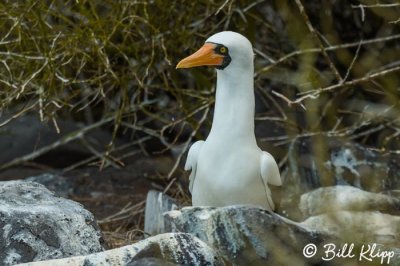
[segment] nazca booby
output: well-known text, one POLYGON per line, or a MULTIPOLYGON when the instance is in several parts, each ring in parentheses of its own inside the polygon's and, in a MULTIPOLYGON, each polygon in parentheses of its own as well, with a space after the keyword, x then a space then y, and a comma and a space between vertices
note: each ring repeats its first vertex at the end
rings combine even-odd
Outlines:
POLYGON ((278 166, 272 155, 260 149, 257 144, 254 132, 254 121, 255 103, 253 81, 254 83, 254 56, 252 46, 248 39, 238 33, 226 31, 215 34, 207 39, 204 45, 196 52, 180 61, 176 68, 187 68, 206 65, 217 67, 217 82, 215 107, 213 121, 210 133, 205 141, 197 141, 190 148, 184 170, 191 170, 189 189, 192 194, 192 206, 223 206, 241 204, 255 205, 272 211, 276 208, 271 195, 270 185, 280 187, 282 184, 278 166))

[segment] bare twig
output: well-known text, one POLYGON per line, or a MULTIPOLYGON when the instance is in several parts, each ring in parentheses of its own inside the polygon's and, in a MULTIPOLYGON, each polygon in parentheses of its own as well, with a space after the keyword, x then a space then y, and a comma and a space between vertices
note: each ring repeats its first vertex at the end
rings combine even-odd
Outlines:
POLYGON ((192 117, 199 112, 205 109, 209 109, 210 105, 214 102, 213 101, 209 101, 207 102, 181 118, 173 121, 174 122, 169 123, 162 128, 160 138, 162 142, 166 147, 162 152, 163 152, 168 149, 169 149, 174 145, 177 140, 177 139, 179 136, 179 134, 178 133, 174 140, 170 143, 165 139, 164 135, 166 130, 171 127, 175 125, 179 124, 186 121, 191 117, 192 117))
POLYGON ((352 5, 351 4, 352 8, 387 8, 396 7, 400 6, 400 3, 394 3, 388 4, 378 3, 376 4, 367 5, 363 4, 356 5, 352 5))
MULTIPOLYGON (((389 36, 381 38, 377 38, 363 41, 337 45, 330 46, 325 48, 326 51, 332 51, 349 48, 354 47, 362 46, 381 42, 385 42, 400 39, 400 34, 396 34, 396 35, 389 36)), ((321 52, 321 49, 315 48, 310 48, 312 49, 307 49, 295 51, 284 56, 280 58, 273 63, 266 66, 259 70, 255 73, 255 76, 259 76, 261 73, 269 71, 272 68, 282 63, 295 56, 296 56, 309 53, 317 53, 321 52)))
MULTIPOLYGON (((299 104, 305 111, 306 109, 306 107, 299 101, 300 102, 294 101, 293 101, 289 99, 285 96, 284 95, 273 90, 271 92, 278 97, 282 99, 287 102, 288 106, 290 107, 294 104, 299 104)), ((312 98, 311 95, 310 98, 312 98)), ((314 100, 316 98, 315 96, 314 100)))
POLYGON ((315 30, 310 21, 302 3, 301 4, 301 0, 295 0, 296 3, 299 8, 300 12, 304 19, 309 30, 314 37, 318 42, 320 49, 322 53, 326 59, 330 67, 336 76, 336 77, 341 83, 343 79, 332 61, 329 56, 325 47, 324 46, 315 30))
POLYGON ((289 106, 295 104, 299 104, 305 100, 308 99, 316 99, 321 93, 337 89, 351 86, 359 84, 364 82, 371 81, 374 79, 388 75, 400 71, 400 66, 396 67, 395 67, 377 72, 373 74, 369 74, 361 78, 355 79, 341 83, 335 84, 327 87, 321 88, 315 90, 311 90, 298 94, 303 96, 295 100, 291 100, 279 93, 275 92, 273 92, 275 95, 283 99, 287 102, 289 106))
POLYGON ((228 1, 232 1, 230 0, 226 0, 218 9, 215 13, 215 15, 218 15, 221 10, 230 2, 228 1))
POLYGON ((194 137, 197 133, 201 126, 204 122, 207 117, 209 110, 209 108, 206 108, 203 114, 203 115, 199 121, 196 128, 193 130, 190 136, 186 142, 185 142, 182 150, 175 162, 174 166, 173 167, 170 171, 167 177, 167 179, 170 179, 175 172, 179 165, 184 154, 187 150, 194 137))
POLYGON ((84 134, 109 122, 112 121, 112 118, 106 118, 98 122, 73 132, 54 142, 31 153, 14 159, 11 161, 4 164, 0 166, 0 170, 3 170, 19 164, 21 164, 34 159, 58 147, 75 140, 83 137, 84 134))
POLYGON ((9 118, 4 121, 0 123, 0 127, 1 127, 7 124, 13 120, 19 117, 28 111, 32 109, 37 106, 37 103, 35 103, 31 105, 22 109, 22 110, 16 113, 9 118))
POLYGON ((400 66, 396 66, 398 67, 395 67, 384 70, 371 74, 369 74, 361 78, 350 80, 352 81, 347 81, 343 83, 334 85, 319 89, 305 92, 305 94, 315 94, 315 93, 319 94, 322 92, 324 92, 332 90, 343 87, 346 87, 373 80, 373 79, 381 77, 400 71, 400 66))
POLYGON ((135 205, 131 205, 131 202, 127 203, 121 210, 105 218, 98 221, 99 224, 109 223, 127 219, 139 213, 143 213, 144 209, 145 201, 141 201, 135 205))
POLYGON ((354 64, 356 61, 358 57, 361 46, 361 40, 360 43, 357 48, 356 52, 351 63, 346 72, 345 76, 342 81, 342 83, 346 81, 352 69, 354 64))
POLYGON ((24 94, 25 88, 26 86, 46 67, 48 63, 48 61, 46 58, 45 61, 41 67, 36 71, 22 84, 21 88, 16 97, 17 100, 23 92, 24 94))

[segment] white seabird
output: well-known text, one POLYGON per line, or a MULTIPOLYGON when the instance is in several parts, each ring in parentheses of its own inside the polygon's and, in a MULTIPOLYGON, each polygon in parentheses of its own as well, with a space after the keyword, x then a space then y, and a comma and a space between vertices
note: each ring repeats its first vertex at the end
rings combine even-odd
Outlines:
POLYGON ((254 78, 254 56, 252 46, 248 39, 238 33, 227 31, 216 34, 207 39, 204 45, 196 52, 178 63, 177 68, 187 68, 206 65, 217 67, 217 76, 216 99, 212 127, 208 137, 205 141, 197 141, 190 148, 184 170, 191 170, 189 188, 192 195, 192 206, 213 206, 217 207, 230 205, 243 204, 255 205, 270 210, 275 210, 275 204, 271 195, 271 186, 282 186, 278 165, 272 155, 260 149, 257 144, 254 132, 254 121, 255 103, 253 82, 254 78))

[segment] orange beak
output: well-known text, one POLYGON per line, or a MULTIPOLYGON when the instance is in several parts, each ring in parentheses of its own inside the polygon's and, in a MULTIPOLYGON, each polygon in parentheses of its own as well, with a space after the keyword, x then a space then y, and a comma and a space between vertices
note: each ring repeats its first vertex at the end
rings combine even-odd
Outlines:
POLYGON ((177 64, 176 68, 189 68, 199 66, 217 66, 222 64, 223 62, 223 55, 217 54, 214 50, 216 46, 215 44, 207 43, 205 43, 200 49, 193 54, 187 57, 182 60, 177 64))

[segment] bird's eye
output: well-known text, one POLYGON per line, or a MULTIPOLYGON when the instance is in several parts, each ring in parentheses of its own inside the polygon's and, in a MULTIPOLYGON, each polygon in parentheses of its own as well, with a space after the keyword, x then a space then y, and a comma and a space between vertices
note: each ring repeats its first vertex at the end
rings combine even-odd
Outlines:
POLYGON ((222 54, 225 54, 227 50, 225 46, 224 48, 223 46, 219 48, 219 52, 222 54))

